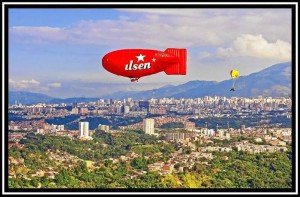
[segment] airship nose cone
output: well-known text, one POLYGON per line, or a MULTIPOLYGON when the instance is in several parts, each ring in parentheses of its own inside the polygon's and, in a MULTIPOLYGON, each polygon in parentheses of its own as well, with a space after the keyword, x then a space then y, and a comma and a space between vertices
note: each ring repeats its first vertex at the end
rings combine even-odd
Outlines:
POLYGON ((102 65, 105 69, 109 71, 109 62, 110 56, 111 55, 107 54, 102 58, 102 65))

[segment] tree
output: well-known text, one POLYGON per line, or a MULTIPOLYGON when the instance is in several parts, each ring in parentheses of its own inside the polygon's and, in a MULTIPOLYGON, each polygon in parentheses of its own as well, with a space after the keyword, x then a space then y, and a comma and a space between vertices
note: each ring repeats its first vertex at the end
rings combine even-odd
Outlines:
POLYGON ((167 175, 161 179, 161 184, 163 188, 177 188, 182 187, 181 182, 178 178, 179 177, 177 177, 173 175, 167 175))
POLYGON ((147 169, 147 160, 143 157, 138 157, 134 158, 131 162, 131 166, 135 168, 144 170, 147 169))

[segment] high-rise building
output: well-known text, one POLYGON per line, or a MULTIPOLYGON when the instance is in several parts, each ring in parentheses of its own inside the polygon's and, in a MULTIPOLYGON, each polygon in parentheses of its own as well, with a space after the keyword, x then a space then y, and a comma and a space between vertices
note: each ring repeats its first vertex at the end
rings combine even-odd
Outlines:
POLYGON ((53 125, 52 123, 51 128, 51 133, 55 133, 56 131, 57 125, 53 125))
POLYGON ((241 130, 245 130, 246 126, 245 125, 241 125, 241 129, 240 127, 241 130))
POLYGON ((226 133, 225 138, 228 140, 230 140, 230 133, 226 133))
POLYGON ((64 127, 64 125, 57 125, 57 129, 58 131, 62 131, 65 130, 64 127))
POLYGON ((58 131, 63 131, 64 129, 64 125, 56 125, 52 124, 51 127, 51 133, 56 133, 58 131))
POLYGON ((154 134, 154 119, 144 119, 143 122, 143 131, 147 134, 154 134))
POLYGON ((87 138, 89 137, 89 122, 85 122, 84 127, 84 137, 87 138))
POLYGON ((113 104, 113 99, 108 99, 107 98, 106 103, 108 106, 113 104))
POLYGON ((122 106, 117 106, 116 109, 117 114, 120 114, 124 112, 124 107, 122 106))
POLYGON ((110 127, 107 125, 103 125, 99 124, 98 127, 98 129, 103 130, 101 131, 109 132, 110 127))
POLYGON ((89 122, 79 122, 79 137, 83 137, 88 138, 89 136, 89 122))
POLYGON ((124 106, 124 112, 125 114, 129 113, 130 109, 130 107, 128 106, 124 106))
POLYGON ((79 137, 83 137, 84 136, 83 132, 84 134, 84 128, 83 130, 84 126, 84 122, 79 122, 79 130, 78 128, 79 132, 79 137))
POLYGON ((215 131, 212 129, 206 129, 204 133, 206 136, 215 136, 215 131))
POLYGON ((78 108, 73 108, 71 112, 71 114, 78 114, 79 112, 78 108))
POLYGON ((194 132, 173 132, 171 133, 166 133, 165 137, 166 141, 175 140, 186 140, 188 139, 196 136, 194 132))
POLYGON ((217 132, 218 130, 218 134, 220 138, 223 138, 224 136, 225 130, 223 129, 218 129, 217 132))
POLYGON ((149 112, 150 106, 150 105, 149 101, 139 101, 138 106, 139 104, 139 109, 140 107, 141 111, 145 111, 144 110, 147 112, 149 112))
POLYGON ((79 113, 82 114, 87 114, 88 112, 88 108, 86 107, 81 107, 79 113))
POLYGON ((184 123, 184 128, 188 130, 192 130, 195 129, 195 122, 192 122, 188 121, 184 123))

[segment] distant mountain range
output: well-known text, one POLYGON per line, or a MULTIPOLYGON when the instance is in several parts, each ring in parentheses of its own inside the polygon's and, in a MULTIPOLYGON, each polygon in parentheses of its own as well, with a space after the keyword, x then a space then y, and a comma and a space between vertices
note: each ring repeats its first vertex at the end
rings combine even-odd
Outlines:
MULTIPOLYGON (((155 89, 143 91, 122 91, 101 97, 101 98, 122 99, 130 97, 134 99, 149 99, 155 96, 155 98, 169 97, 180 98, 194 98, 206 96, 224 96, 228 97, 235 96, 249 97, 262 96, 291 96, 292 87, 291 86, 292 80, 291 65, 290 61, 285 63, 276 64, 259 72, 253 73, 247 76, 242 76, 237 79, 235 83, 236 92, 229 91, 232 86, 232 80, 227 80, 219 82, 213 81, 202 81, 198 80, 192 81, 176 86, 170 85, 155 89)), ((100 98, 73 98, 61 99, 48 96, 44 94, 14 91, 9 91, 9 103, 14 105, 15 101, 23 104, 44 103, 63 103, 86 102, 98 100, 100 98)))
POLYGON ((9 103, 10 105, 15 104, 21 103, 24 104, 44 103, 48 103, 51 100, 55 98, 49 96, 45 94, 28 92, 20 91, 9 91, 9 103))
POLYGON ((182 98, 194 98, 206 96, 224 96, 228 97, 235 96, 251 97, 260 96, 291 96, 291 80, 292 76, 291 69, 291 63, 287 62, 274 65, 263 70, 259 72, 253 73, 247 76, 242 76, 237 79, 235 83, 235 87, 236 91, 234 92, 229 91, 232 86, 232 79, 219 82, 213 81, 199 81, 201 80, 190 81, 184 84, 176 86, 171 85, 156 89, 144 91, 136 92, 117 92, 113 94, 106 96, 107 98, 118 99, 123 99, 129 97, 136 99, 148 99, 152 98, 154 93, 155 98, 167 97, 182 98))
POLYGON ((66 103, 73 103, 78 102, 76 103, 85 102, 90 102, 99 100, 99 98, 94 98, 78 97, 68 98, 64 99, 51 97, 47 95, 39 93, 26 92, 20 91, 9 91, 9 103, 10 105, 18 103, 21 103, 26 105, 31 104, 41 103, 45 103, 49 104, 49 103, 53 104, 66 103))

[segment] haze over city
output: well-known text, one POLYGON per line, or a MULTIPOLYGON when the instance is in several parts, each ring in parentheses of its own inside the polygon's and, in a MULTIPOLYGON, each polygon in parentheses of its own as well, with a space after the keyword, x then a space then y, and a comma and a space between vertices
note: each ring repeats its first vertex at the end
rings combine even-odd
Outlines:
POLYGON ((203 8, 189 9, 164 9, 103 9, 33 9, 9 9, 9 90, 38 92, 57 97, 64 98, 76 96, 102 96, 118 91, 142 90, 158 88, 168 84, 177 85, 195 80, 220 81, 230 79, 229 73, 231 69, 238 69, 243 76, 260 71, 274 64, 291 61, 291 9, 207 9, 203 8), (131 83, 128 78, 114 75, 106 71, 101 64, 102 57, 108 52, 122 48, 142 48, 159 50, 163 51, 169 47, 180 48, 187 48, 188 53, 187 64, 187 76, 168 76, 164 72, 141 78, 138 83, 131 83))

